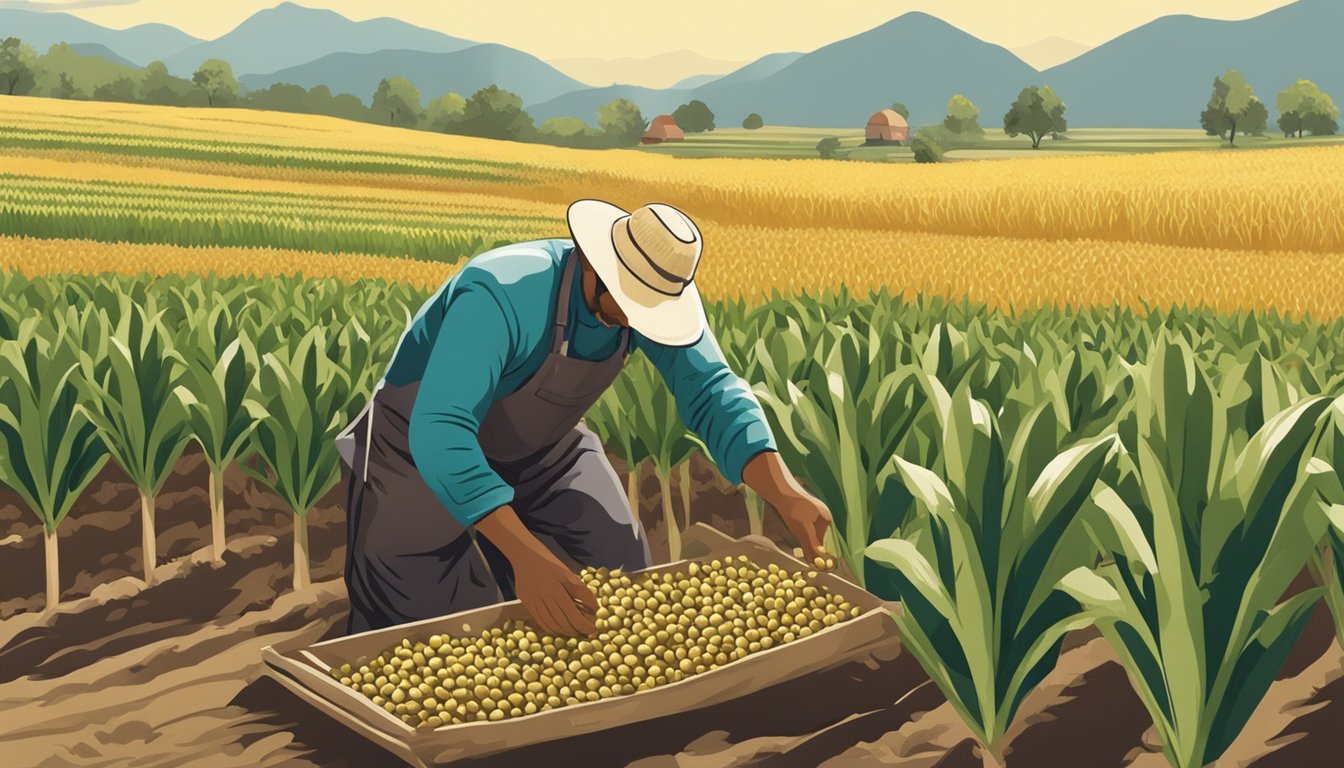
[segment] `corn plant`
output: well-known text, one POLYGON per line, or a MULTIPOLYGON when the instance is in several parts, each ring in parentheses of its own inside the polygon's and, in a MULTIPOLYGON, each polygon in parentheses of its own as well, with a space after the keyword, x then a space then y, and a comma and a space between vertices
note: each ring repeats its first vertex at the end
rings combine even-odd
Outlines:
MULTIPOLYGON (((1327 531, 1325 543, 1316 551, 1311 567, 1318 582, 1324 589, 1324 598, 1332 616, 1339 645, 1344 649, 1344 508, 1336 504, 1327 511, 1333 525, 1327 531)), ((1330 422, 1322 436, 1318 456, 1333 467, 1344 467, 1344 409, 1337 408, 1332 410, 1330 422)))
POLYGON ((584 419, 600 438, 606 450, 616 453, 626 464, 627 500, 633 515, 638 518, 640 506, 639 487, 639 474, 641 465, 648 457, 648 450, 640 434, 635 418, 639 395, 629 372, 619 376, 597 401, 584 419))
POLYGON ((1284 593, 1309 559, 1343 504, 1338 469, 1312 454, 1313 435, 1332 402, 1324 397, 1309 397, 1273 416, 1237 446, 1238 429, 1229 424, 1229 407, 1184 339, 1163 337, 1135 376, 1136 392, 1128 432, 1137 462, 1125 458, 1112 503, 1131 508, 1157 564, 1155 570, 1122 548, 1110 547, 1111 563, 1095 569, 1081 567, 1064 577, 1062 589, 1081 602, 1120 658, 1159 732, 1165 757, 1176 768, 1199 768, 1215 761, 1240 732, 1295 643, 1321 593, 1312 588, 1285 600, 1284 593))
POLYGON ((58 529, 77 499, 107 461, 107 450, 85 409, 76 332, 68 331, 80 323, 78 312, 71 307, 53 326, 43 326, 38 317, 29 317, 16 324, 14 338, 0 338, 0 483, 14 490, 43 524, 46 596, 45 610, 53 610, 60 600, 58 529))
POLYGON ((83 378, 90 390, 90 417, 114 459, 139 490, 142 534, 142 561, 145 584, 153 583, 156 560, 156 498, 189 440, 187 401, 188 393, 182 387, 186 366, 162 320, 162 314, 153 295, 146 296, 141 303, 134 303, 130 294, 117 296, 115 322, 109 315, 106 307, 98 307, 99 322, 89 324, 91 333, 85 333, 82 360, 83 378))
POLYGON ((668 538, 670 560, 675 561, 681 558, 681 523, 676 519, 671 488, 672 473, 677 466, 687 461, 695 445, 687 437, 687 430, 678 412, 678 403, 661 380, 654 366, 645 359, 627 365, 627 375, 631 376, 637 399, 629 402, 640 404, 634 409, 634 421, 639 441, 647 448, 659 485, 660 503, 668 538))
MULTIPOLYGON (((284 500, 294 515, 293 556, 293 585, 296 590, 306 589, 310 583, 307 513, 339 479, 340 465, 335 439, 346 423, 352 389, 348 374, 326 355, 328 331, 319 326, 311 329, 291 345, 263 355, 260 379, 266 416, 260 420, 250 438, 250 447, 261 464, 242 462, 243 471, 284 500)), ((354 338, 347 334, 347 344, 354 338)))
POLYGON ((256 390, 259 363, 253 343, 246 335, 240 334, 229 305, 221 302, 191 318, 185 328, 182 350, 186 365, 180 396, 187 404, 190 435, 201 447, 210 471, 209 498, 210 502, 213 559, 218 562, 222 559, 225 543, 224 472, 246 446, 249 435, 266 412, 259 402, 256 390))
POLYGON ((1080 519, 1091 513, 1093 526, 1120 536, 1136 527, 1127 510, 1107 502, 1107 487, 1098 480, 1120 445, 1115 435, 1105 434, 1066 446, 1064 418, 1050 403, 1041 403, 1023 421, 1015 434, 1004 434, 990 408, 971 396, 967 381, 947 399, 940 453, 931 470, 893 455, 887 471, 899 477, 917 512, 902 525, 899 536, 874 542, 864 552, 880 568, 869 570, 868 589, 903 604, 895 614, 904 642, 980 741, 985 766, 1002 765, 1007 731, 1023 698, 1054 666, 1065 634, 1088 624, 1077 603, 1056 590, 1059 580, 1075 567, 1096 561, 1080 519))
POLYGON ((904 450, 909 455, 926 456, 930 446, 920 443, 916 424, 928 417, 924 407, 928 399, 916 368, 907 364, 889 372, 875 358, 881 339, 862 338, 852 328, 840 331, 820 362, 809 367, 799 379, 787 378, 767 369, 767 380, 754 388, 772 426, 779 448, 790 468, 802 475, 809 486, 830 509, 835 523, 828 542, 861 582, 864 578, 863 552, 870 541, 890 535, 902 522, 885 512, 897 507, 880 503, 881 495, 895 491, 879 477, 891 456, 904 450))

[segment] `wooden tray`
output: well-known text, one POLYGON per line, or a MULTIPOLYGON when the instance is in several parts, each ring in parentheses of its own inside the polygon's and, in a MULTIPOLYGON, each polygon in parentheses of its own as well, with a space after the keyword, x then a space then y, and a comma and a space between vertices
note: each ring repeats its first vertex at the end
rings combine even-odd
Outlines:
MULTIPOLYGON (((786 680, 833 667, 899 641, 885 602, 834 574, 821 573, 814 582, 862 609, 860 616, 800 639, 756 653, 704 673, 646 691, 490 722, 474 722, 417 730, 329 676, 328 670, 343 663, 359 664, 407 638, 426 641, 433 634, 472 635, 511 619, 526 619, 526 611, 515 601, 285 650, 268 646, 262 650, 266 673, 308 703, 412 765, 425 768, 465 758, 481 757, 511 749, 676 714, 750 694, 786 680)), ((759 566, 773 563, 790 570, 811 570, 809 566, 784 553, 767 540, 755 537, 734 540, 700 523, 688 532, 689 550, 706 552, 698 561, 744 554, 759 566)), ((646 572, 660 573, 685 568, 689 560, 649 568, 646 572)))

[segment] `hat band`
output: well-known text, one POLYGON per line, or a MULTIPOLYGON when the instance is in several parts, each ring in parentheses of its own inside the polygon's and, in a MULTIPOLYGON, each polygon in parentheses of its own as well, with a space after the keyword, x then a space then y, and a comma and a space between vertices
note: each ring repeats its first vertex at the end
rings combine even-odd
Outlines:
POLYGON ((668 272, 655 263, 634 238, 630 226, 630 216, 623 219, 623 239, 641 256, 640 261, 627 257, 628 249, 622 247, 617 241, 617 233, 621 228, 621 219, 614 223, 611 232, 612 246, 618 258, 627 271, 647 287, 665 296, 674 297, 680 296, 690 282, 668 272))

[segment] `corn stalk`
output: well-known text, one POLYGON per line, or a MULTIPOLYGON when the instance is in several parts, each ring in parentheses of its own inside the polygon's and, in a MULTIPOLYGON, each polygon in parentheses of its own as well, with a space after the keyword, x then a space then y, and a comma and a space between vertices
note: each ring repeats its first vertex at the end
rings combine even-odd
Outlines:
POLYGON ((621 374, 602 395, 585 417, 585 421, 599 437, 606 449, 613 452, 622 459, 627 468, 626 476, 627 500, 634 518, 638 521, 640 512, 639 483, 639 473, 641 465, 648 457, 648 451, 638 431, 639 427, 635 419, 636 409, 635 404, 640 402, 629 373, 621 374))
POLYGON ((645 359, 627 364, 626 375, 630 376, 636 399, 628 402, 640 404, 634 411, 637 439, 647 448, 659 485, 660 504, 669 542, 669 557, 673 562, 681 558, 681 524, 676 518, 671 487, 671 478, 674 468, 688 458, 695 445, 687 438, 687 430, 679 415, 677 401, 662 382, 654 366, 645 359))
MULTIPOLYGON (((1333 525, 1327 530, 1326 541, 1316 551, 1312 565, 1313 572, 1318 582, 1324 588, 1324 599, 1329 609, 1335 626, 1337 641, 1340 647, 1344 649, 1344 508, 1332 506, 1328 512, 1333 525)), ((1321 437, 1318 456, 1333 467, 1344 467, 1344 409, 1333 408, 1325 432, 1321 437)))
POLYGON ((58 529, 74 503, 107 461, 107 451, 85 409, 77 342, 80 315, 73 306, 51 326, 45 326, 34 316, 18 322, 13 338, 0 338, 0 483, 14 490, 43 524, 45 564, 45 610, 52 611, 60 600, 58 529))
POLYGON ((887 370, 888 361, 880 360, 881 346, 879 335, 862 336, 852 328, 838 330, 817 362, 792 372, 766 366, 766 382, 755 385, 755 393, 770 420, 781 453, 789 467, 802 475, 809 487, 831 510, 835 525, 827 542, 861 581, 866 578, 862 554, 870 541, 890 535, 900 525, 899 504, 882 503, 888 494, 904 492, 886 482, 882 472, 893 454, 926 455, 930 445, 919 445, 916 425, 930 418, 924 407, 927 400, 918 369, 909 364, 887 370))
MULTIPOLYGON (((1061 578, 1076 567, 1096 561, 1082 519, 1113 534, 1131 531, 1137 526, 1124 509, 1107 502, 1110 492, 1099 480, 1120 445, 1113 433, 1065 445, 1067 414, 1058 413, 1049 402, 1040 403, 1020 424, 1015 434, 1003 434, 992 410, 971 395, 968 379, 951 395, 936 393, 934 399, 946 405, 941 451, 931 470, 892 455, 888 469, 910 493, 916 513, 905 520, 897 536, 868 545, 865 554, 877 567, 869 570, 867 588, 881 596, 902 601, 894 615, 904 642, 980 741, 986 766, 1003 765, 1007 731, 1023 698, 1054 667, 1064 635, 1089 623, 1076 602, 1055 590, 1061 578)), ((935 393, 942 386, 930 376, 926 380, 935 393)))
POLYGON ((89 322, 81 358, 83 380, 89 389, 89 416, 114 459, 139 490, 142 534, 142 561, 145 584, 153 583, 156 560, 156 497, 188 442, 187 405, 190 394, 180 386, 186 366, 162 320, 162 313, 152 295, 143 304, 133 303, 130 295, 118 295, 114 323, 103 306, 98 309, 99 322, 89 322))
MULTIPOLYGON (((294 514, 294 559, 293 586, 298 591, 310 585, 310 561, 306 513, 336 484, 341 470, 335 439, 345 425, 352 392, 347 373, 325 353, 328 337, 320 325, 294 341, 291 346, 263 355, 260 379, 266 413, 250 437, 250 446, 260 463, 259 467, 243 461, 243 471, 284 500, 294 514)), ((344 343, 356 343, 357 335, 345 332, 344 343)))
POLYGON ((217 562, 222 559, 225 546, 225 512, 223 494, 224 471, 246 446, 249 435, 264 415, 256 390, 259 363, 254 346, 247 336, 239 333, 228 305, 221 303, 195 317, 188 325, 182 349, 187 364, 180 396, 188 405, 188 420, 191 437, 200 445, 210 470, 209 489, 213 559, 217 562))
POLYGON ((1306 398, 1270 418, 1238 446, 1238 429, 1229 424, 1229 407, 1184 339, 1164 335, 1136 376, 1135 406, 1129 413, 1137 462, 1125 459, 1112 503, 1131 508, 1156 559, 1156 570, 1144 568, 1131 551, 1111 547, 1112 563, 1096 568, 1079 568, 1064 578, 1062 589, 1082 603, 1125 666, 1160 735, 1165 756, 1174 768, 1199 768, 1215 761, 1239 734, 1296 641, 1322 592, 1317 587, 1284 599, 1285 592, 1332 526, 1341 529, 1344 495, 1337 469, 1313 454, 1313 435, 1332 401, 1323 397, 1306 398))

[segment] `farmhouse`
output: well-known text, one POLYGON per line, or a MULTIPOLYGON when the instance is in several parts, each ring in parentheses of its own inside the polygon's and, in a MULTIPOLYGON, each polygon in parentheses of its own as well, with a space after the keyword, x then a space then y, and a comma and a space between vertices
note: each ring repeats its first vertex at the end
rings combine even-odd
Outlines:
POLYGON ((684 134, 671 115, 664 114, 654 118, 649 128, 641 140, 642 145, 684 140, 684 134))
POLYGON ((868 121, 865 133, 866 140, 864 145, 877 145, 898 144, 909 139, 909 129, 907 121, 898 113, 891 109, 884 109, 873 114, 868 121))

